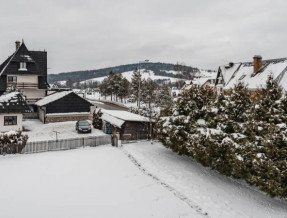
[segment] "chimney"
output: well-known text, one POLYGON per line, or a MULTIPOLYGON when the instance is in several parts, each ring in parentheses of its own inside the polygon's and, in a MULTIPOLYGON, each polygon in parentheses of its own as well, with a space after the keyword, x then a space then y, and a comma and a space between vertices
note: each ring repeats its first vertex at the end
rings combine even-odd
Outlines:
POLYGON ((19 49, 20 45, 20 41, 16 41, 15 43, 16 47, 16 51, 19 49))
POLYGON ((253 57, 254 69, 254 73, 253 71, 254 74, 258 73, 258 72, 260 69, 262 65, 262 57, 260 55, 256 55, 253 57))

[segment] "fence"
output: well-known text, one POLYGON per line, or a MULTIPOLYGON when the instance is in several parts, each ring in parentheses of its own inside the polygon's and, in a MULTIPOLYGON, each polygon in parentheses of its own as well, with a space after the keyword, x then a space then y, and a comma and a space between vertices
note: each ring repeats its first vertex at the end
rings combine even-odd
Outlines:
POLYGON ((93 147, 101 145, 110 144, 111 144, 111 137, 112 136, 108 135, 106 136, 102 136, 86 137, 69 139, 51 140, 46 141, 28 142, 25 147, 22 151, 23 154, 34 153, 52 151, 66 150, 73 149, 81 147, 88 147, 86 146, 93 147))
POLYGON ((148 133, 138 133, 134 134, 124 134, 122 138, 122 142, 123 144, 128 143, 132 143, 136 141, 143 140, 143 141, 146 140, 150 140, 150 137, 148 133))

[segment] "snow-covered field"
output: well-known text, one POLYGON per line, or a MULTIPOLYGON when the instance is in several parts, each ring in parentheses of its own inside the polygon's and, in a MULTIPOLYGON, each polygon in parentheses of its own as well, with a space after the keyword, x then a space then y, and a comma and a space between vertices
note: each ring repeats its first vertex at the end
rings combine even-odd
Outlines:
POLYGON ((167 217, 174 218, 180 217, 239 218, 287 218, 287 202, 282 200, 274 199, 240 181, 227 178, 199 165, 190 158, 178 155, 158 143, 151 145, 149 141, 131 144, 127 144, 120 148, 105 146, 64 151, 22 155, 9 155, 0 157, 0 168, 2 175, 0 182, 1 190, 0 200, 1 210, 1 217, 10 218, 27 217, 31 218, 70 217, 97 217, 106 218, 121 217, 130 218, 167 217))
POLYGON ((205 217, 189 206, 155 180, 144 174, 134 165, 121 149, 109 146, 101 146, 93 148, 71 150, 67 151, 42 153, 27 155, 12 155, 0 157, 0 169, 2 176, 0 181, 1 191, 0 197, 1 213, 0 217, 7 218, 81 218, 93 218, 97 217, 104 218, 143 218, 154 217, 159 218, 164 217, 169 218, 188 217, 192 218, 205 217))
POLYGON ((40 120, 36 119, 28 119, 23 121, 23 126, 26 130, 30 130, 28 131, 24 131, 23 133, 28 135, 29 139, 27 140, 30 142, 34 141, 55 140, 56 138, 56 131, 58 139, 76 138, 79 137, 98 136, 105 135, 103 131, 92 128, 92 132, 91 133, 79 134, 75 129, 75 127, 76 121, 72 121, 53 123, 43 124, 40 120))
POLYGON ((152 145, 148 142, 139 144, 130 144, 123 147, 124 151, 131 155, 141 166, 147 174, 154 175, 157 180, 165 183, 176 192, 179 196, 192 205, 199 208, 204 212, 208 213, 208 217, 217 218, 243 218, 247 217, 262 218, 287 218, 287 201, 270 198, 263 193, 248 185, 244 182, 228 178, 201 166, 190 158, 177 155, 170 150, 165 148, 159 143, 152 145))

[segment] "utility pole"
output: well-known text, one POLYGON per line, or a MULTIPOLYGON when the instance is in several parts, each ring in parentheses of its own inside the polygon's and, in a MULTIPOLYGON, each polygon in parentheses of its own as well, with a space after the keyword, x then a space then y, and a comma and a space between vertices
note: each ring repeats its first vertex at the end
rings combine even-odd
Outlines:
POLYGON ((149 114, 150 128, 150 136, 151 144, 153 144, 153 130, 152 125, 153 127, 152 122, 152 111, 151 104, 149 101, 149 107, 150 113, 149 114))
POLYGON ((140 67, 140 63, 139 66, 139 70, 138 68, 139 72, 139 76, 138 81, 139 79, 138 83, 139 81, 138 90, 138 112, 140 109, 140 99, 141 95, 140 97, 141 87, 140 86, 141 82, 141 78, 140 67))

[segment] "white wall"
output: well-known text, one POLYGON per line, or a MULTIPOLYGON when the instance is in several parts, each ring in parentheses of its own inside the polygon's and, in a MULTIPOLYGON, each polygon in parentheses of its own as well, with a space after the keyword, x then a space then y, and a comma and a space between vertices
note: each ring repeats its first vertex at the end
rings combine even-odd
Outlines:
POLYGON ((0 132, 6 132, 12 130, 16 131, 18 130, 22 130, 22 122, 23 118, 22 114, 14 114, 10 113, 12 114, 0 114, 0 132), (4 116, 17 116, 17 125, 4 126, 4 116))
MULTIPOLYGON (((34 88, 33 86, 28 88, 22 89, 21 87, 20 89, 27 98, 28 104, 36 102, 35 101, 35 100, 30 102, 29 99, 36 99, 38 100, 44 97, 45 97, 45 90, 41 89, 38 89, 38 75, 6 75, 9 76, 16 76, 17 78, 17 83, 33 83, 37 85, 34 88)), ((7 79, 7 83, 8 82, 8 78, 7 79)))
POLYGON ((35 98, 41 98, 45 97, 45 90, 39 89, 22 89, 23 93, 23 95, 27 96, 28 99, 35 98))
POLYGON ((38 112, 39 118, 44 124, 45 118, 45 113, 46 107, 38 107, 38 112))

